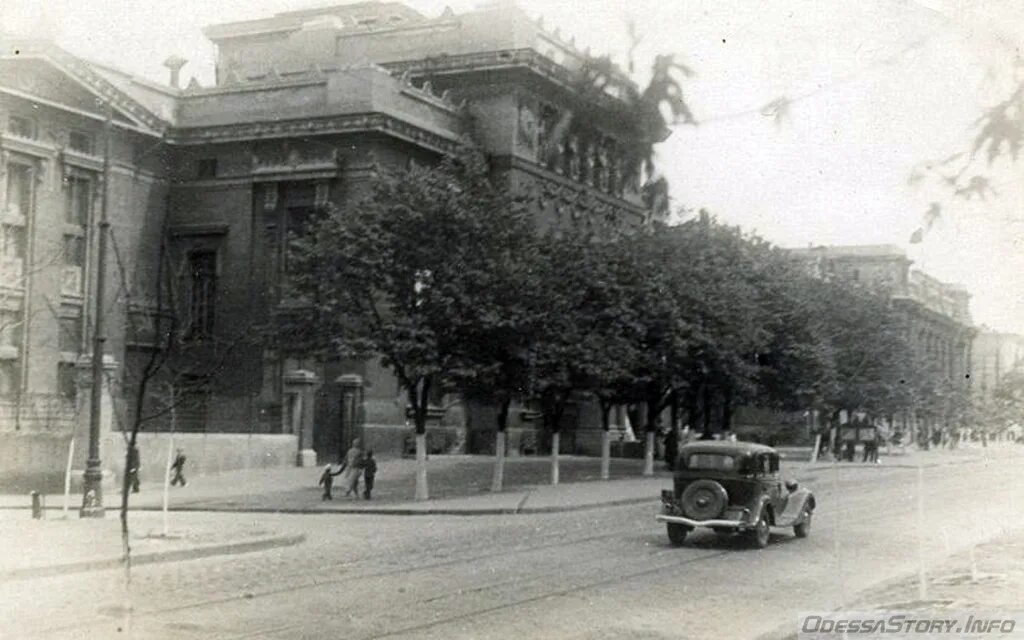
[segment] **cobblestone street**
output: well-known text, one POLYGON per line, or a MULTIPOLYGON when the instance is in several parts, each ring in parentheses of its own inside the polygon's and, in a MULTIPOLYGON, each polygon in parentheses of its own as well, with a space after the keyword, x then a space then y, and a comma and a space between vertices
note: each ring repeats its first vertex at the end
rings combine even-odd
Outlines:
POLYGON ((1022 501, 1020 461, 998 459, 925 468, 925 521, 917 523, 916 469, 821 467, 800 476, 820 497, 815 529, 808 540, 795 540, 789 531, 779 532, 765 551, 750 551, 739 541, 698 532, 684 548, 671 548, 649 504, 557 514, 465 517, 174 513, 176 527, 198 523, 251 521, 266 529, 306 533, 307 541, 301 545, 248 554, 135 568, 130 596, 125 592, 120 570, 1 583, 0 595, 6 603, 0 636, 26 638, 309 638, 331 636, 351 638, 407 637, 424 638, 693 638, 750 637, 773 632, 791 620, 793 611, 832 608, 879 583, 916 569, 918 531, 922 531, 929 564, 1024 525, 1024 516, 1010 506, 1022 501))

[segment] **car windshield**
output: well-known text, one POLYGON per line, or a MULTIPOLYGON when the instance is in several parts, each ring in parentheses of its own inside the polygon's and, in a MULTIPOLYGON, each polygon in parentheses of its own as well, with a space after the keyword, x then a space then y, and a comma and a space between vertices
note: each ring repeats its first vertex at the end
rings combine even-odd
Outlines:
POLYGON ((688 456, 686 460, 686 467, 690 469, 731 471, 735 469, 736 465, 736 461, 734 456, 716 453, 693 453, 688 456))

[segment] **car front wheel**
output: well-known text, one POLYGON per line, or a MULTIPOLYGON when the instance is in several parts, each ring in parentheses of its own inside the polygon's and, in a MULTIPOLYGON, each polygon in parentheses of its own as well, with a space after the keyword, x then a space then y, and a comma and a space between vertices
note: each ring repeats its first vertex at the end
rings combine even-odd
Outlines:
POLYGON ((759 549, 765 548, 768 544, 770 536, 770 529, 767 512, 763 512, 760 517, 755 527, 750 533, 750 541, 753 547, 759 549))
POLYGON ((794 532, 796 537, 801 538, 806 538, 809 534, 811 526, 812 512, 806 509, 799 524, 794 525, 794 532))
POLYGON ((675 546, 679 546, 683 544, 687 535, 689 530, 685 525, 674 523, 667 523, 667 531, 670 542, 675 546))

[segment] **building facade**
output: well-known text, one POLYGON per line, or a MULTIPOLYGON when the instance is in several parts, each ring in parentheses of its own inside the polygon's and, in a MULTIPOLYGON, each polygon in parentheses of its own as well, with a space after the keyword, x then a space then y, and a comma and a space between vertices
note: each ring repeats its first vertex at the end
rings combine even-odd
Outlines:
MULTIPOLYGON (((256 334, 281 300, 289 240, 308 217, 325 207, 356 207, 378 168, 433 161, 470 139, 481 144, 510 188, 537 191, 545 204, 537 219, 635 226, 648 222, 640 191, 642 158, 629 154, 628 78, 615 72, 600 94, 581 94, 576 75, 589 56, 514 7, 502 3, 473 12, 427 17, 396 2, 362 2, 209 27, 205 33, 218 49, 215 86, 180 82, 183 58, 168 58, 170 83, 161 86, 73 56, 50 43, 4 35, 0 64, 0 202, 2 209, 0 304, 0 462, 7 480, 59 477, 70 445, 77 469, 82 467, 88 408, 88 353, 96 313, 97 225, 104 212, 111 226, 102 311, 107 327, 103 457, 105 466, 116 470, 124 449, 120 434, 137 414, 146 416, 141 443, 144 475, 160 475, 169 430, 199 468, 214 470, 261 464, 290 464, 314 450, 321 461, 334 458, 358 431, 380 450, 401 450, 408 434, 404 399, 393 377, 376 362, 312 362, 284 358, 265 347, 256 334), (161 347, 172 332, 188 355, 164 362, 161 347), (133 402, 145 385, 141 414, 133 402), (346 410, 354 397, 362 411, 346 410)), ((436 451, 488 450, 491 410, 438 397, 432 412, 431 445, 436 451)), ((536 415, 524 409, 509 423, 512 450, 536 448, 536 415)))
POLYGON ((1009 372, 1024 370, 1024 335, 994 331, 982 326, 974 341, 974 347, 972 355, 972 389, 982 405, 991 402, 994 393, 1009 372))
MULTIPOLYGON (((805 265, 810 274, 823 278, 833 278, 885 289, 904 319, 905 330, 919 362, 934 368, 951 388, 965 390, 971 387, 975 380, 972 364, 973 345, 977 331, 973 325, 969 308, 970 293, 960 285, 943 282, 911 267, 912 262, 901 248, 893 245, 855 245, 851 246, 821 246, 790 250, 790 254, 805 265)), ((895 417, 892 428, 912 434, 930 431, 944 422, 945 409, 938 407, 924 407, 895 417)))

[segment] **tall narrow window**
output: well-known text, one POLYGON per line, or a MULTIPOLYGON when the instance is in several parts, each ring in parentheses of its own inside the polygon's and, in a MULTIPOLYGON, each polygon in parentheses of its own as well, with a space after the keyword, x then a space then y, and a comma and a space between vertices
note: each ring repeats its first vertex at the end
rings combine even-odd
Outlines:
POLYGON ((31 118, 15 115, 11 115, 8 120, 7 130, 11 135, 24 138, 35 138, 35 123, 31 118))
POLYGON ((71 131, 69 137, 69 142, 68 146, 73 150, 90 155, 94 153, 94 137, 89 133, 81 131, 71 131))
POLYGON ((0 226, 0 286, 15 288, 24 288, 25 240, 25 230, 23 226, 4 224, 0 226))
POLYGON ((200 179, 208 179, 217 177, 217 158, 202 158, 197 161, 197 177, 200 179))
POLYGON ((82 236, 68 234, 64 236, 64 265, 61 286, 61 294, 69 296, 81 296, 83 291, 83 275, 85 264, 85 240, 82 236))
POLYGON ((9 163, 7 171, 7 192, 5 205, 6 213, 11 216, 20 217, 27 216, 31 207, 32 185, 32 166, 15 163, 9 163))
POLYGON ((74 400, 77 395, 76 364, 72 362, 59 362, 57 372, 57 386, 59 395, 69 400, 74 400))
POLYGON ((215 309, 217 256, 215 251, 203 250, 192 252, 189 257, 190 291, 189 320, 189 336, 194 338, 207 337, 212 335, 214 323, 215 309))
POLYGON ((15 359, 4 359, 0 361, 0 397, 12 397, 17 395, 20 375, 20 367, 19 360, 15 359))
POLYGON ((79 176, 71 176, 67 180, 65 207, 65 223, 83 227, 88 226, 92 195, 90 179, 79 176))

